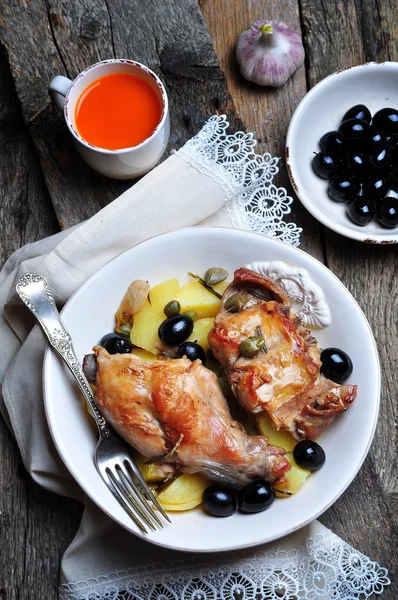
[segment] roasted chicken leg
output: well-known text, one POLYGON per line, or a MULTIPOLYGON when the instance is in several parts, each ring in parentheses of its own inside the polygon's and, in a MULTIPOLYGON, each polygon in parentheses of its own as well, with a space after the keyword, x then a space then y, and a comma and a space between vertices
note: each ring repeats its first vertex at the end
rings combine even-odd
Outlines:
POLYGON ((276 428, 288 431, 297 439, 316 439, 332 422, 337 415, 346 410, 356 396, 357 385, 339 385, 325 378, 320 372, 320 350, 316 340, 291 310, 289 298, 277 283, 270 279, 247 269, 242 268, 235 271, 234 280, 224 293, 219 314, 216 318, 214 327, 209 334, 209 343, 214 355, 225 368, 233 393, 246 411, 253 413, 266 412, 271 418, 276 428), (249 337, 259 335, 265 339, 265 349, 252 358, 245 358, 240 351, 240 343, 249 337))
POLYGON ((97 346, 93 348, 96 358, 96 390, 95 397, 98 408, 107 420, 122 437, 141 453, 148 458, 163 456, 165 462, 177 466, 180 471, 189 472, 202 471, 211 478, 242 485, 254 477, 262 477, 271 482, 282 476, 290 467, 288 460, 284 457, 285 451, 281 448, 269 445, 264 436, 249 436, 240 424, 232 419, 225 399, 218 384, 215 374, 205 368, 199 360, 192 362, 185 358, 163 361, 146 362, 130 354, 109 355, 104 348, 97 346))

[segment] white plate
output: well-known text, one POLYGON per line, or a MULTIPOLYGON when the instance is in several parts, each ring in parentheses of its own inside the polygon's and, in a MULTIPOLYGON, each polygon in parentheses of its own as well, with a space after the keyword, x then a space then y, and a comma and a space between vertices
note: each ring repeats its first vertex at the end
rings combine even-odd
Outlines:
POLYGON ((347 237, 369 243, 398 243, 398 228, 388 229, 381 227, 376 220, 363 227, 357 226, 347 217, 345 205, 331 200, 327 194, 328 181, 315 175, 311 164, 314 153, 320 151, 319 140, 325 132, 338 129, 343 116, 348 109, 357 104, 365 104, 373 114, 384 107, 398 108, 398 62, 385 62, 383 63, 369 63, 342 70, 327 77, 320 82, 306 94, 294 113, 289 126, 286 142, 286 162, 292 185, 301 202, 314 217, 329 228, 347 237))
POLYGON ((380 370, 376 346, 369 326, 361 310, 347 290, 327 268, 304 252, 267 237, 228 228, 197 228, 182 230, 152 238, 134 247, 106 265, 87 281, 68 302, 62 312, 62 317, 72 336, 77 355, 82 358, 103 335, 113 330, 115 313, 129 283, 136 278, 148 279, 152 285, 172 277, 178 277, 182 282, 188 280, 187 271, 203 274, 211 266, 225 267, 232 277, 234 269, 256 260, 282 260, 289 264, 306 268, 316 283, 324 290, 332 312, 332 325, 316 333, 321 347, 336 346, 348 352, 353 361, 354 370, 349 382, 359 383, 359 395, 348 411, 334 422, 320 439, 327 457, 325 466, 311 476, 303 488, 293 497, 276 500, 268 511, 252 515, 236 514, 229 518, 222 519, 209 516, 200 508, 183 513, 171 513, 172 523, 161 531, 142 536, 109 491, 97 473, 93 460, 96 435, 69 374, 60 359, 49 348, 44 359, 44 393, 46 414, 53 438, 59 453, 71 473, 83 489, 99 507, 121 525, 135 534, 156 544, 185 551, 219 551, 248 547, 279 538, 305 525, 326 510, 342 493, 357 473, 369 449, 377 420, 380 392, 380 370))

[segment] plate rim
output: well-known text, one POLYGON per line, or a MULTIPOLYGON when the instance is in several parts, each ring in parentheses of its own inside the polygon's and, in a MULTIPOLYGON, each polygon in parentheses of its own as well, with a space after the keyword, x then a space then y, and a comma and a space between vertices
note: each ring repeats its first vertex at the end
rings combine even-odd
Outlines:
MULTIPOLYGON (((294 129, 306 105, 315 93, 325 84, 347 72, 364 68, 368 68, 375 67, 376 69, 392 67, 396 69, 398 74, 398 61, 385 61, 381 62, 373 61, 363 63, 340 69, 322 79, 306 93, 297 106, 290 121, 286 137, 285 150, 285 159, 290 182, 298 199, 313 217, 329 229, 345 237, 368 244, 383 245, 398 244, 398 228, 394 228, 397 233, 385 234, 366 234, 351 228, 345 225, 338 224, 328 218, 317 206, 308 193, 297 185, 293 171, 297 171, 292 164, 291 151, 291 141, 294 134, 294 129)), ((386 229, 386 232, 395 231, 386 229)))
POLYGON ((52 439, 58 454, 68 471, 82 490, 100 510, 115 522, 132 534, 144 540, 157 546, 183 552, 195 552, 201 554, 212 552, 218 553, 248 549, 267 543, 271 543, 301 529, 316 519, 330 508, 346 490, 358 474, 368 454, 373 441, 379 417, 381 398, 381 371, 380 360, 376 342, 371 328, 366 316, 353 296, 336 275, 318 259, 301 249, 287 244, 277 239, 257 233, 238 228, 218 226, 194 227, 196 226, 182 228, 169 232, 161 233, 145 239, 124 251, 107 262, 87 279, 72 295, 67 301, 60 312, 61 318, 64 311, 82 289, 89 285, 92 279, 100 277, 102 272, 109 264, 134 248, 159 237, 171 236, 178 232, 189 231, 195 232, 200 231, 206 233, 206 230, 224 230, 242 233, 264 239, 272 243, 280 244, 302 254, 317 263, 333 277, 344 293, 348 295, 354 303, 366 326, 371 340, 376 360, 375 366, 377 375, 375 401, 375 416, 370 434, 360 460, 350 476, 345 483, 331 500, 322 506, 322 508, 309 518, 302 521, 298 525, 285 530, 277 535, 254 542, 242 543, 232 546, 217 548, 201 548, 177 546, 157 540, 156 537, 149 537, 138 530, 134 530, 104 507, 98 500, 88 493, 80 482, 81 477, 73 473, 57 442, 56 434, 52 427, 46 392, 46 383, 49 371, 46 367, 50 356, 54 355, 55 359, 62 361, 54 352, 48 342, 43 358, 42 373, 42 379, 43 401, 46 418, 52 439))

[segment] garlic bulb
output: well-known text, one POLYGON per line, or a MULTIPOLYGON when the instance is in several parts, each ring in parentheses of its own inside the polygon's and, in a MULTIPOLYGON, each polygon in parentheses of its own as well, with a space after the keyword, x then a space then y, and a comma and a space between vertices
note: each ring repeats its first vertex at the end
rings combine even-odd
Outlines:
POLYGON ((236 51, 236 57, 243 77, 260 85, 278 87, 284 84, 289 78, 304 62, 304 50, 300 36, 281 21, 269 20, 258 20, 251 25, 249 29, 243 32, 238 39, 236 51))

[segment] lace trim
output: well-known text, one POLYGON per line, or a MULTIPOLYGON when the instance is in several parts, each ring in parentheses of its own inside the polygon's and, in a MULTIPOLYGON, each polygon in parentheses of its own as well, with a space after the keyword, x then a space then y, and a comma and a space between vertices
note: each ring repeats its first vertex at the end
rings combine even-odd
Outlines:
POLYGON ((252 133, 239 132, 229 135, 225 133, 229 125, 225 115, 211 117, 197 135, 188 141, 177 154, 221 185, 228 198, 226 208, 232 223, 236 227, 275 237, 294 246, 299 246, 301 229, 294 224, 284 222, 283 218, 291 212, 290 206, 293 200, 287 193, 285 188, 278 188, 272 183, 274 177, 279 171, 277 165, 280 158, 274 158, 268 152, 263 155, 255 154, 254 149, 256 142, 252 133))
POLYGON ((390 583, 387 570, 371 560, 332 534, 324 534, 308 540, 300 550, 259 552, 249 558, 242 553, 228 554, 228 564, 224 555, 213 556, 209 566, 202 556, 189 561, 134 568, 84 582, 65 584, 60 587, 60 600, 300 600, 365 600, 375 594, 380 595, 390 583))

